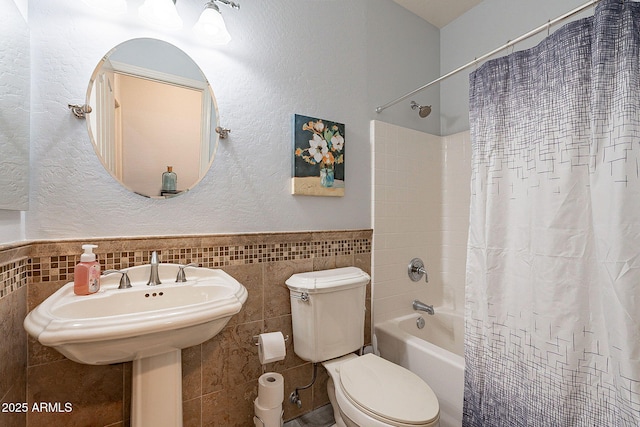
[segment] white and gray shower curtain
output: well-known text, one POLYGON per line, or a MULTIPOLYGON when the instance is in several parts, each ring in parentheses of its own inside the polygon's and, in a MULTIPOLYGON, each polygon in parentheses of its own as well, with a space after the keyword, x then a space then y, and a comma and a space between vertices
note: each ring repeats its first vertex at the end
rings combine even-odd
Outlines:
POLYGON ((466 291, 465 386, 464 427, 522 426, 551 427, 640 427, 640 2, 603 0, 596 6, 594 16, 567 24, 532 49, 487 62, 470 76, 470 120, 473 149, 472 191, 466 291))

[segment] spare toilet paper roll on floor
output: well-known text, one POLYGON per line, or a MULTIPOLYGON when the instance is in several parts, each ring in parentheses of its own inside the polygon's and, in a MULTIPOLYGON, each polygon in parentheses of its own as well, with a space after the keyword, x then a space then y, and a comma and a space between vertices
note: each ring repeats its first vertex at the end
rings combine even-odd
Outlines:
POLYGON ((284 379, 281 374, 273 372, 269 372, 260 376, 258 382, 258 396, 255 402, 257 404, 262 408, 269 409, 281 407, 284 397, 284 379))
POLYGON ((286 354, 284 337, 281 332, 268 333, 260 334, 258 338, 258 350, 260 363, 265 364, 277 361, 283 360, 286 354))
POLYGON ((254 408, 255 412, 254 423, 255 427, 282 427, 283 423, 283 414, 282 405, 269 409, 263 408, 259 403, 257 398, 254 402, 254 408))

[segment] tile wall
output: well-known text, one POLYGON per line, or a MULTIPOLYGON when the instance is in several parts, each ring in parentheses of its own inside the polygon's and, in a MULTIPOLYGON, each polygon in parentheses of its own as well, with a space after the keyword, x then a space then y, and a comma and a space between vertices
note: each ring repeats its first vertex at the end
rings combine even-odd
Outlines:
POLYGON ((414 299, 419 299, 427 304, 442 305, 443 296, 442 291, 441 262, 442 230, 441 217, 442 199, 441 188, 442 184, 441 167, 442 146, 440 137, 374 120, 372 124, 373 152, 373 188, 374 268, 373 310, 376 323, 411 311, 411 304, 414 299), (407 274, 407 267, 411 259, 420 257, 424 262, 429 275, 429 283, 411 281, 407 274))
POLYGON ((26 380, 27 368, 27 335, 22 326, 22 322, 27 313, 27 291, 29 279, 29 257, 31 246, 26 244, 18 247, 0 250, 0 332, 1 336, 0 347, 0 426, 14 427, 26 425, 26 414, 22 408, 10 404, 25 402, 27 384, 26 380))
MULTIPOLYGON (((250 295, 243 308, 219 335, 200 345, 183 350, 183 406, 185 426, 252 426, 253 402, 257 394, 257 379, 264 371, 279 371, 285 376, 285 396, 297 386, 306 385, 312 377, 312 365, 301 360, 293 352, 293 340, 287 342, 287 359, 263 367, 259 363, 252 337, 263 332, 278 331, 291 335, 291 319, 288 292, 284 282, 293 273, 346 266, 357 266, 370 273, 371 263, 372 229, 343 231, 114 239, 90 240, 100 246, 96 251, 103 269, 117 269, 147 263, 151 252, 157 250, 163 262, 189 263, 196 262, 206 267, 223 269, 247 287, 250 295)), ((0 393, 5 410, 9 403, 27 403, 27 412, 0 411, 0 425, 9 427, 40 426, 129 426, 131 387, 131 363, 102 366, 91 366, 75 363, 26 335, 21 325, 26 313, 72 278, 73 267, 78 261, 81 244, 89 241, 47 241, 0 248, 0 317, 5 338, 0 345, 0 393), (71 402, 72 412, 39 412, 32 409, 37 402, 71 402)), ((300 393, 304 405, 300 409, 285 402, 285 421, 328 403, 326 392, 327 375, 322 368, 315 386, 300 393)), ((370 324, 368 320, 365 332, 365 342, 370 342, 370 324)), ((370 309, 370 295, 368 291, 366 308, 370 309)))
POLYGON ((467 251, 471 189, 471 141, 470 132, 466 131, 442 138, 443 149, 442 163, 443 167, 442 204, 442 265, 443 297, 445 303, 459 311, 464 311, 464 300, 467 251))
POLYGON ((374 239, 373 262, 373 313, 375 323, 412 312, 411 303, 415 299, 437 306, 445 306, 462 311, 464 306, 464 290, 470 190, 470 146, 469 131, 443 138, 379 121, 372 121, 371 130, 373 153, 373 217, 374 239), (429 282, 412 282, 407 276, 407 266, 413 257, 420 257, 424 262, 429 275, 429 282))

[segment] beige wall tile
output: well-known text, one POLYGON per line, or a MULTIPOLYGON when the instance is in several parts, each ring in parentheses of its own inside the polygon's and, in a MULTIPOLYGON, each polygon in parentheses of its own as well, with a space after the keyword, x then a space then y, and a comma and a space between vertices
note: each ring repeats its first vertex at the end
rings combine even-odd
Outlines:
MULTIPOLYGON (((298 358, 293 351, 289 293, 284 281, 293 274, 306 271, 354 265, 370 273, 372 230, 349 230, 344 231, 280 233, 259 233, 232 235, 150 237, 33 242, 0 248, 0 289, 7 290, 0 297, 0 332, 5 338, 0 345, 0 391, 7 399, 30 402, 71 402, 73 412, 58 414, 0 415, 0 425, 9 427, 70 426, 125 426, 129 425, 131 396, 131 363, 102 366, 83 365, 70 361, 53 349, 43 346, 25 333, 22 324, 25 314, 73 278, 73 267, 78 261, 81 245, 88 242, 99 244, 97 254, 103 268, 121 268, 148 263, 151 251, 159 251, 162 262, 197 262, 208 268, 222 268, 246 286, 250 296, 242 310, 219 335, 201 345, 183 350, 183 410, 185 426, 252 426, 253 401, 257 395, 257 379, 264 372, 273 370, 285 374, 287 396, 295 387, 309 384, 313 366, 298 358), (253 337, 264 331, 278 330, 289 336, 286 360, 264 366, 260 365, 253 337)), ((285 419, 291 419, 326 403, 326 374, 321 367, 318 383, 312 388, 302 392, 303 407, 299 409, 285 401, 285 419)))

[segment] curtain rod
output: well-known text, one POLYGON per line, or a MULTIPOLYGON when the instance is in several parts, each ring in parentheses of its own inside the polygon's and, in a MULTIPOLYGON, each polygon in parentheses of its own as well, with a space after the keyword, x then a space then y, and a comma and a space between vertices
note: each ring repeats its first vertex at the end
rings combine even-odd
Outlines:
POLYGON ((396 99, 376 108, 375 112, 380 113, 384 110, 435 84, 440 82, 472 66, 476 65, 480 62, 532 36, 537 34, 570 17, 585 10, 599 2, 601 0, 592 0, 544 24, 539 27, 528 32, 513 40, 509 41, 501 47, 497 48, 450 72, 412 91, 396 99))

